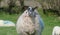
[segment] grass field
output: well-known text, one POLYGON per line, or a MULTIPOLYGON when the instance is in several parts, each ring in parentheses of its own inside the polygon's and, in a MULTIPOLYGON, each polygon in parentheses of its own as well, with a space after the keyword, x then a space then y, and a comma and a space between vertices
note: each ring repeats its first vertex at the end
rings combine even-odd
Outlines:
MULTIPOLYGON (((42 13, 42 10, 39 10, 39 12, 40 14, 43 19, 45 26, 44 31, 43 29, 42 35, 51 35, 52 33, 53 27, 58 25, 59 27, 60 25, 60 19, 58 17, 54 16, 47 16, 42 13)), ((0 27, 0 35, 17 35, 16 28, 14 27, 0 27)), ((8 20, 13 21, 16 25, 16 21, 17 21, 19 15, 13 14, 14 15, 3 14, 5 13, 0 13, 0 20, 8 20)))

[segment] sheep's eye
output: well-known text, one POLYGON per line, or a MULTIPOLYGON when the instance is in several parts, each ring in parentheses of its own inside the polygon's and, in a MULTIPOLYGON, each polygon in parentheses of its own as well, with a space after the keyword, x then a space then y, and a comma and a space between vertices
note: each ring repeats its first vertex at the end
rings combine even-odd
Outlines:
POLYGON ((26 13, 27 13, 27 12, 26 11, 26 13))

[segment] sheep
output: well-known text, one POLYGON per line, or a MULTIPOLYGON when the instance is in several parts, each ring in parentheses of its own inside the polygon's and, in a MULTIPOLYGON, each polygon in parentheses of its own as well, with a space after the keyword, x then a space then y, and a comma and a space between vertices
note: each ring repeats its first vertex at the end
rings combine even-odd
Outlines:
POLYGON ((36 9, 38 7, 33 8, 29 6, 24 12, 18 19, 17 21, 16 28, 18 35, 41 35, 42 31, 44 28, 44 23, 41 17, 36 9))
POLYGON ((53 29, 52 35, 60 35, 60 27, 59 26, 55 26, 53 29))
POLYGON ((0 20, 0 26, 8 27, 13 26, 15 27, 15 25, 12 21, 4 20, 0 20))

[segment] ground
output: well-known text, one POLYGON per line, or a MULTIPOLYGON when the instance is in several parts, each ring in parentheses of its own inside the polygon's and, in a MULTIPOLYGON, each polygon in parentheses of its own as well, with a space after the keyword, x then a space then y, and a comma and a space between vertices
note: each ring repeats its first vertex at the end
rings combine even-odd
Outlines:
MULTIPOLYGON (((39 13, 41 16, 44 22, 45 26, 44 31, 43 29, 42 35, 52 35, 52 33, 53 27, 58 25, 59 27, 60 25, 60 19, 58 17, 54 16, 47 16, 43 14, 41 9, 37 10, 39 11, 39 13)), ((17 35, 16 28, 17 27, 0 27, 0 35, 17 35)), ((13 21, 16 25, 17 18, 18 20, 19 15, 14 14, 12 15, 5 14, 3 13, 4 14, 0 13, 0 20, 3 19, 4 20, 8 20, 13 21)))

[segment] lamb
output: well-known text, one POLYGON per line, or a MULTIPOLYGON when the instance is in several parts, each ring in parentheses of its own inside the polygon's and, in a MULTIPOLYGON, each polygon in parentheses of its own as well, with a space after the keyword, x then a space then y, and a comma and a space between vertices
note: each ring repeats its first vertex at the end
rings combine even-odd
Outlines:
POLYGON ((53 29, 52 35, 60 35, 60 27, 59 26, 55 26, 53 29))
POLYGON ((38 12, 36 9, 38 7, 33 8, 31 7, 27 7, 29 8, 25 10, 23 14, 19 17, 17 21, 16 28, 18 35, 41 35, 43 28, 44 30, 44 25, 43 21, 38 12), (40 20, 40 18, 41 18, 41 19, 40 20))

